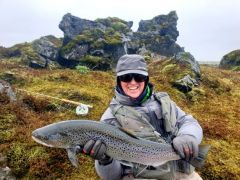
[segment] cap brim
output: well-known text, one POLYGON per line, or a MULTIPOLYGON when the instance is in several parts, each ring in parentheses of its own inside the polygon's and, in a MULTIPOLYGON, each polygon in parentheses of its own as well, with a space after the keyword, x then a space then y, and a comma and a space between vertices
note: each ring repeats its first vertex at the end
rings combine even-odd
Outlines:
POLYGON ((133 73, 137 74, 141 74, 147 76, 148 76, 148 72, 147 71, 137 70, 127 70, 123 71, 119 72, 118 71, 117 76, 121 76, 127 74, 133 73))

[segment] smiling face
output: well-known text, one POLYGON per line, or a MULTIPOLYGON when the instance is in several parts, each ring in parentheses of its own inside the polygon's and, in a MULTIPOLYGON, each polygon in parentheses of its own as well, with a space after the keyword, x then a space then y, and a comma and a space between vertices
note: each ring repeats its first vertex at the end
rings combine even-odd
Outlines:
POLYGON ((144 89, 145 85, 145 81, 141 82, 136 82, 135 79, 133 79, 129 82, 126 82, 120 81, 120 84, 125 94, 130 97, 135 99, 136 98, 140 96, 144 89))

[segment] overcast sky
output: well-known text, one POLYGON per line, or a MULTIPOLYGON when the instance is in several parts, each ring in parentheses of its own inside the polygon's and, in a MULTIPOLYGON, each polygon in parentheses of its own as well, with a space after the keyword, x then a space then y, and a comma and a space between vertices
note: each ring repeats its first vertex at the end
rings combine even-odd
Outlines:
POLYGON ((118 17, 124 20, 134 22, 133 30, 137 29, 139 21, 151 19, 157 15, 166 14, 175 9, 179 18, 177 27, 180 34, 178 38, 177 43, 194 56, 197 61, 220 61, 223 55, 235 49, 240 49, 240 0, 0 0, 0 46, 9 47, 15 44, 25 42, 29 42, 42 36, 51 34, 57 37, 63 37, 63 33, 58 27, 63 15, 69 12, 73 15, 82 18, 93 20, 99 18, 114 17, 118 17))

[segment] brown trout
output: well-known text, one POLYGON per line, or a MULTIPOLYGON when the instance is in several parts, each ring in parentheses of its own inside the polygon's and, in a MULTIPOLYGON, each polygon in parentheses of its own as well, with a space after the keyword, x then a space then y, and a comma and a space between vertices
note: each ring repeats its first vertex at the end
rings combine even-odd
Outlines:
MULTIPOLYGON (((174 150, 171 144, 165 143, 160 143, 147 140, 136 137, 127 132, 120 128, 107 124, 90 120, 70 120, 54 123, 38 129, 32 132, 32 138, 37 142, 43 145, 50 147, 60 148, 64 148, 68 151, 68 156, 70 160, 74 166, 78 166, 78 162, 76 154, 82 146, 83 147, 86 142, 92 139, 96 141, 97 140, 101 140, 105 144, 107 149, 106 154, 114 159, 122 161, 142 164, 148 166, 158 166, 163 164, 169 161, 181 159, 181 158, 174 150)), ((196 167, 201 167, 204 163, 209 147, 209 145, 199 145, 199 154, 197 158, 193 158, 189 163, 196 167)))

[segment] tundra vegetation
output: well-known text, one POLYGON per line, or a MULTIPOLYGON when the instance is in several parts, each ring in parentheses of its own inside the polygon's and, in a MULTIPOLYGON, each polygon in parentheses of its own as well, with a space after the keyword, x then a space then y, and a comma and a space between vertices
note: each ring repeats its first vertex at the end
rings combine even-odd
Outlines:
MULTIPOLYGON (((79 169, 72 166, 64 149, 50 148, 38 144, 31 139, 31 132, 38 128, 51 123, 71 119, 90 119, 98 121, 105 110, 114 94, 113 88, 115 85, 115 75, 113 72, 93 71, 79 67, 75 69, 55 69, 51 70, 43 69, 32 69, 23 65, 16 58, 7 60, 3 59, 0 62, 0 79, 10 82, 17 95, 17 101, 11 102, 4 92, 0 94, 0 152, 7 156, 7 164, 11 169, 13 174, 19 179, 90 179, 94 180, 100 179, 97 175, 94 168, 94 161, 86 155, 78 155, 80 165, 79 169), (39 93, 92 105, 94 106, 87 115, 83 117, 75 115, 75 106, 55 99, 50 99, 35 93, 39 93), (28 93, 20 90, 22 89, 28 91, 28 93)), ((197 170, 204 179, 240 179, 240 125, 239 121, 240 117, 240 72, 236 71, 226 70, 208 66, 201 66, 201 78, 200 85, 192 89, 192 91, 185 93, 179 91, 173 87, 173 82, 187 72, 185 64, 180 66, 168 59, 160 61, 149 61, 150 80, 155 86, 155 91, 164 91, 168 92, 173 100, 185 111, 193 115, 200 123, 204 131, 204 138, 203 142, 212 145, 205 166, 197 170)), ((123 28, 121 23, 117 23, 112 28, 123 28)), ((26 44, 24 48, 28 47, 26 44)))

